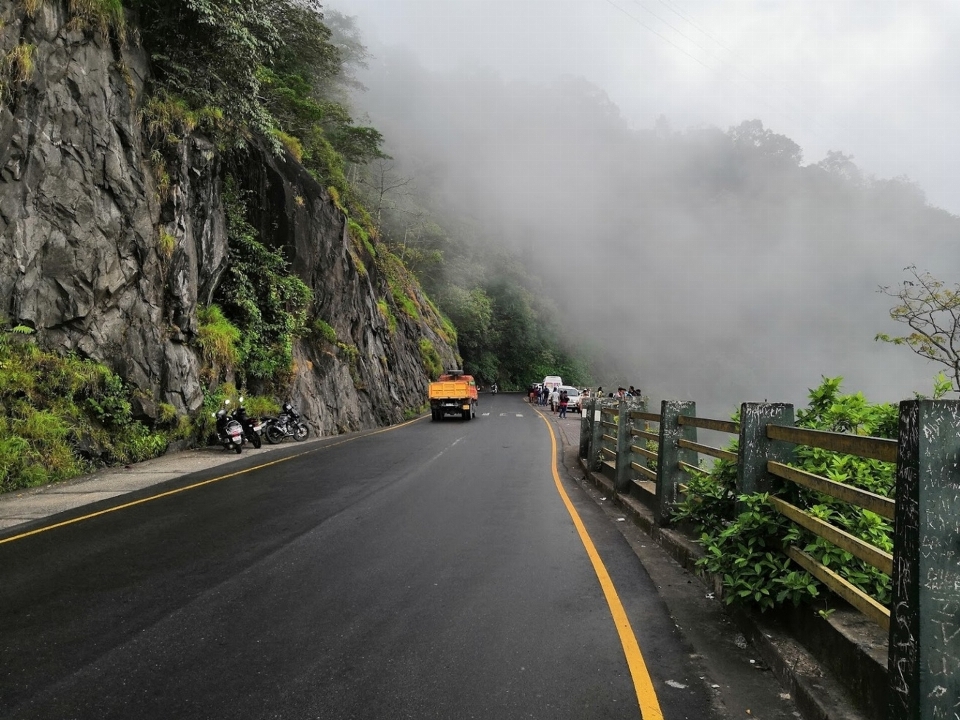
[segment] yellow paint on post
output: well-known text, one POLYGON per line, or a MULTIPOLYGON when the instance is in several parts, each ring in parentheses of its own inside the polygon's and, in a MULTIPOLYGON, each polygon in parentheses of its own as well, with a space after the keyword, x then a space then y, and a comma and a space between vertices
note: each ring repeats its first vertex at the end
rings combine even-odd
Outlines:
POLYGON ((557 443, 554 431, 548 419, 538 410, 550 433, 552 453, 551 469, 556 487, 569 513, 592 564, 602 589, 619 636, 634 685, 639 705, 642 720, 663 720, 663 714, 649 673, 631 625, 611 579, 600 556, 581 519, 561 482, 557 466, 557 443))

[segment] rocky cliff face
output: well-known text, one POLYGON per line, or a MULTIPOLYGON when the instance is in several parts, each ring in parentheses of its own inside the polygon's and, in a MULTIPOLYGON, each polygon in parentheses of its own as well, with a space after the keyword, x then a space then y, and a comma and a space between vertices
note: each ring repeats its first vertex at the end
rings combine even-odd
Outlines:
POLYGON ((371 262, 368 274, 360 272, 345 218, 322 187, 292 159, 253 148, 240 160, 222 157, 211 143, 196 134, 182 143, 170 191, 159 197, 138 118, 149 67, 144 54, 134 45, 122 47, 95 32, 74 28, 63 1, 48 0, 29 18, 18 1, 0 0, 0 56, 11 58, 26 45, 34 66, 26 79, 18 82, 7 61, 6 88, 0 113, 0 310, 13 322, 34 326, 40 344, 102 361, 144 392, 140 412, 149 417, 158 402, 170 403, 184 412, 196 412, 203 400, 200 357, 195 342, 197 304, 209 302, 228 264, 228 246, 221 190, 227 166, 253 194, 253 220, 266 244, 284 248, 296 272, 313 290, 317 313, 334 327, 340 340, 360 351, 351 355, 322 340, 300 341, 295 351, 296 367, 289 394, 316 430, 325 434, 396 422, 406 409, 423 404, 428 379, 417 344, 425 337, 436 347, 445 366, 455 365, 456 349, 446 342, 434 311, 419 297, 422 316, 415 319, 398 312, 386 283, 371 262), (376 302, 387 301, 398 321, 392 330, 376 302), (161 230, 177 239, 172 254, 161 248, 161 230))

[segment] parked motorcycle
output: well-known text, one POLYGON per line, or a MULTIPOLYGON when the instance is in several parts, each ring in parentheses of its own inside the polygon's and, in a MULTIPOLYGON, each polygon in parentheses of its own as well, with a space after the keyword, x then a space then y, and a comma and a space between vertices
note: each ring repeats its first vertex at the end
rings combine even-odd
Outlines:
POLYGON ((290 403, 285 403, 282 408, 282 412, 275 418, 265 418, 263 434, 268 443, 275 444, 282 442, 286 437, 291 437, 296 441, 303 441, 307 439, 309 432, 309 428, 302 420, 300 415, 290 403))
MULTIPOLYGON (((234 449, 237 454, 241 453, 244 440, 244 431, 242 425, 230 415, 229 415, 225 407, 218 410, 213 416, 216 420, 216 428, 217 440, 226 449, 234 449)), ((229 405, 229 399, 224 403, 229 405)))
POLYGON ((264 425, 263 421, 259 419, 249 417, 243 405, 243 397, 239 397, 239 406, 231 413, 230 417, 240 423, 246 440, 250 442, 254 448, 258 449, 262 447, 261 435, 264 425))

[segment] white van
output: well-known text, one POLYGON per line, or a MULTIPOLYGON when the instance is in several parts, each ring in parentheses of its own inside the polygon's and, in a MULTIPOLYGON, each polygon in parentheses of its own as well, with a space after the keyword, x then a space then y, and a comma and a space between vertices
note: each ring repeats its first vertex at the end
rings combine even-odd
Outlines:
POLYGON ((543 381, 542 385, 548 388, 552 392, 556 388, 563 385, 562 378, 559 376, 546 376, 543 381))

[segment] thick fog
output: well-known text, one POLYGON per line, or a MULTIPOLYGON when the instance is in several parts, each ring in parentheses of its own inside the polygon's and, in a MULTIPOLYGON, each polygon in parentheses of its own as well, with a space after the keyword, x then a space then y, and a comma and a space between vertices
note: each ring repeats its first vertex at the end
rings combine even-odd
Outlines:
POLYGON ((955 52, 947 45, 959 18, 957 10, 937 3, 587 2, 341 0, 328 6, 353 16, 373 56, 360 79, 368 88, 355 101, 384 136, 396 170, 452 214, 470 218, 487 238, 507 243, 542 277, 573 343, 590 344, 602 357, 602 384, 639 384, 651 398, 696 399, 700 413, 724 417, 744 399, 801 402, 822 375, 844 375, 846 390, 862 390, 871 400, 899 400, 929 390, 938 368, 899 348, 875 343, 874 334, 901 330, 887 315, 893 301, 876 290, 905 280, 904 266, 915 265, 951 283, 960 281, 960 220, 947 211, 960 211, 953 168, 960 149, 952 128, 958 102, 955 52))

